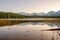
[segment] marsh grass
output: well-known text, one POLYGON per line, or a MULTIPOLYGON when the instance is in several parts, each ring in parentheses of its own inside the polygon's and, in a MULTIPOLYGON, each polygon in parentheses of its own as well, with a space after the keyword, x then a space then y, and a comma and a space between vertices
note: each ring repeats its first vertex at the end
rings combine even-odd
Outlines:
POLYGON ((39 20, 37 21, 38 20, 33 21, 35 20, 32 20, 28 21, 30 20, 27 21, 23 20, 25 21, 19 20, 0 20, 0 26, 5 26, 9 25, 7 26, 14 25, 27 22, 60 22, 60 20, 39 20))

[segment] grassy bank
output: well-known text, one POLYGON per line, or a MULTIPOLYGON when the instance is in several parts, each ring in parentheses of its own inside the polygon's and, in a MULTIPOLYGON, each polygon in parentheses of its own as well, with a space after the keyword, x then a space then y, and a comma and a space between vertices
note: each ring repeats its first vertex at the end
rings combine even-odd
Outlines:
POLYGON ((7 20, 0 20, 0 26, 12 25, 14 25, 20 23, 19 21, 15 21, 7 20))
POLYGON ((26 22, 60 22, 60 20, 47 20, 41 21, 43 20, 39 21, 36 21, 38 20, 32 21, 33 20, 29 21, 24 21, 20 20, 22 21, 16 20, 0 20, 0 26, 7 26, 5 25, 11 26, 9 25, 14 25, 26 22))

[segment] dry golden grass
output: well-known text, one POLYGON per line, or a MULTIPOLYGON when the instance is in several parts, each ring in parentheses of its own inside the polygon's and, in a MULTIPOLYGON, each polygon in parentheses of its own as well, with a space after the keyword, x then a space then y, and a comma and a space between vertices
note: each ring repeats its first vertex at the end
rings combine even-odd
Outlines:
MULTIPOLYGON (((18 24, 24 22, 29 22, 29 19, 28 21, 24 21, 12 20, 0 20, 0 26, 12 25, 18 24)), ((60 22, 60 20, 43 20, 43 22, 60 22)), ((38 22, 36 21, 34 21, 34 22, 38 22)), ((32 22, 33 22, 33 21, 32 21, 32 22)))
POLYGON ((16 21, 6 20, 0 20, 0 26, 11 25, 18 24, 20 22, 16 21))

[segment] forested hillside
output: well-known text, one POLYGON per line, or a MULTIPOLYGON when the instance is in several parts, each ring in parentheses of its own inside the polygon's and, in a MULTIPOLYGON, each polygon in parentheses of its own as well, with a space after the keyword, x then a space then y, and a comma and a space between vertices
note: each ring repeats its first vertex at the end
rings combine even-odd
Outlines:
POLYGON ((25 17, 25 16, 17 14, 18 13, 6 12, 0 12, 0 18, 21 18, 25 17))
POLYGON ((60 16, 29 16, 21 15, 17 13, 7 12, 0 12, 0 18, 60 18, 60 16))

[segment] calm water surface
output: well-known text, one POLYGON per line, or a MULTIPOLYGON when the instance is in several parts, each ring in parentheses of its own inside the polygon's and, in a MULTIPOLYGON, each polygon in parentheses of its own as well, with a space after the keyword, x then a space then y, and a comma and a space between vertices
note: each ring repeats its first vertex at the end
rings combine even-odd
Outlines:
POLYGON ((24 22, 26 23, 21 23, 16 25, 8 26, 0 27, 0 39, 3 40, 57 40, 57 36, 56 38, 57 32, 55 31, 42 31, 40 30, 53 29, 59 27, 60 27, 60 23, 56 22, 24 22))

